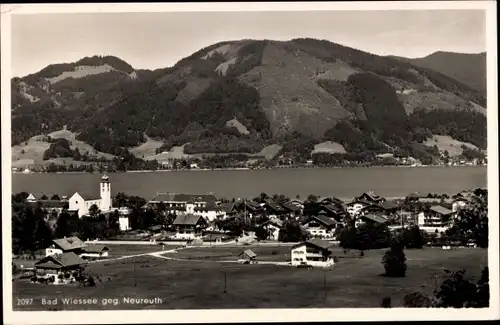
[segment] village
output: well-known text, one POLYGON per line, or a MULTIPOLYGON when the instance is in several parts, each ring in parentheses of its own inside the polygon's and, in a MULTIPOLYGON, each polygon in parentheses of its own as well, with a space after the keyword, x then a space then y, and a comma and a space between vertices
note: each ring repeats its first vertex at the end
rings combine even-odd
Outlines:
POLYGON ((213 260, 213 252, 217 252, 224 261, 245 264, 264 264, 285 265, 302 268, 333 268, 339 260, 338 251, 342 247, 344 256, 349 249, 359 250, 362 257, 365 250, 388 247, 391 239, 416 229, 422 245, 437 246, 448 250, 452 246, 477 247, 478 243, 472 238, 454 237, 451 230, 463 219, 463 210, 482 203, 484 209, 488 189, 480 188, 462 192, 452 196, 429 193, 426 197, 413 192, 404 198, 392 199, 381 197, 372 192, 365 192, 347 202, 335 197, 317 197, 310 195, 305 201, 299 198, 289 199, 281 195, 268 196, 264 193, 253 199, 220 200, 213 194, 158 193, 144 203, 133 203, 123 192, 112 198, 110 177, 103 174, 94 194, 77 192, 70 196, 54 197, 50 199, 44 194, 24 193, 24 204, 43 212, 46 222, 49 217, 62 219, 62 215, 71 215, 76 219, 105 220, 114 217, 117 229, 109 237, 82 238, 74 231, 61 238, 53 238, 50 243, 42 241, 35 253, 18 252, 14 259, 18 275, 35 283, 95 285, 95 279, 83 273, 84 265, 147 255, 164 259, 189 261, 193 263, 206 262, 207 255, 213 260), (360 243, 363 231, 386 239, 373 239, 360 243), (351 239, 347 238, 349 230, 354 231, 351 239), (143 223, 147 216, 151 217, 148 223, 143 223))

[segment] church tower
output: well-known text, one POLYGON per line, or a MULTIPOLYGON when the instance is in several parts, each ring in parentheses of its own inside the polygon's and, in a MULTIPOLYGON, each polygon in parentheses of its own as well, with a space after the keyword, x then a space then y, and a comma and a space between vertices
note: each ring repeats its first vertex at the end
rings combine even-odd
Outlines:
POLYGON ((99 208, 103 211, 110 211, 112 202, 111 199, 111 186, 109 178, 109 176, 105 175, 104 174, 101 178, 100 187, 101 203, 101 207, 99 208))

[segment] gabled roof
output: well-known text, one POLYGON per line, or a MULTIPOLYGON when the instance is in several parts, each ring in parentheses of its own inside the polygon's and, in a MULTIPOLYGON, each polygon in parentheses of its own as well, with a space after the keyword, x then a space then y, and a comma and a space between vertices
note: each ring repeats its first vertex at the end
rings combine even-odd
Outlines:
POLYGON ((296 212, 301 210, 301 208, 295 204, 291 202, 286 202, 282 204, 281 204, 284 208, 291 211, 296 212))
POLYGON ((66 252, 66 253, 50 255, 43 258, 34 264, 35 266, 52 268, 65 267, 81 265, 86 263, 81 257, 76 254, 72 252, 66 252))
POLYGON ((246 250, 239 254, 240 256, 244 254, 250 257, 251 258, 255 258, 257 256, 252 250, 248 249, 249 250, 246 250))
POLYGON ((64 251, 79 249, 85 247, 85 243, 77 237, 75 236, 71 237, 58 239, 53 240, 53 243, 64 251))
POLYGON ((184 215, 180 215, 174 220, 173 225, 196 225, 200 219, 202 217, 198 215, 188 214, 184 215))
POLYGON ((275 218, 272 218, 268 220, 261 225, 271 224, 280 228, 283 227, 283 221, 279 219, 275 218))
POLYGON ((370 191, 369 192, 365 192, 360 195, 359 198, 366 196, 369 200, 374 201, 380 201, 384 200, 384 198, 377 195, 374 192, 370 191))
POLYGON ((340 208, 336 205, 331 203, 329 204, 322 205, 322 208, 332 213, 338 214, 342 214, 345 212, 340 208))
POLYGON ((363 218, 368 219, 377 223, 385 223, 388 221, 384 218, 376 215, 370 214, 366 214, 368 215, 364 215, 360 218, 363 218))
POLYGON ((400 206, 400 204, 393 200, 389 201, 387 201, 379 203, 378 205, 381 207, 386 210, 391 210, 398 209, 400 206))
POLYGON ((97 200, 101 199, 101 196, 100 191, 87 191, 83 192, 79 191, 77 192, 75 192, 75 194, 77 193, 86 201, 97 200))
POLYGON ((327 217, 323 215, 316 215, 318 216, 313 216, 312 219, 315 219, 320 223, 328 227, 334 226, 336 223, 336 221, 327 217))
POLYGON ((295 248, 304 244, 309 245, 311 245, 324 250, 331 250, 329 249, 335 245, 331 243, 317 238, 312 238, 314 239, 310 239, 305 242, 294 246, 295 248))
POLYGON ((448 209, 444 207, 439 205, 435 205, 435 206, 430 207, 430 210, 439 214, 446 215, 453 213, 453 211, 448 209))
POLYGON ((53 200, 41 200, 34 202, 30 202, 29 205, 33 207, 37 207, 39 203, 42 208, 53 208, 51 209, 60 208, 68 208, 68 203, 67 201, 53 200))
POLYGON ((237 212, 235 203, 231 202, 230 203, 226 203, 222 204, 222 209, 228 214, 237 212))
POLYGON ((373 202, 371 201, 366 200, 357 198, 354 199, 354 200, 346 204, 349 205, 360 204, 369 205, 373 205, 373 202))
POLYGON ((159 193, 149 201, 172 202, 216 202, 217 198, 212 194, 200 194, 202 195, 194 194, 171 193, 159 193))
POLYGON ((83 250, 84 250, 85 253, 100 253, 104 251, 108 251, 110 250, 107 246, 99 244, 94 244, 96 245, 91 245, 85 246, 83 250))
POLYGON ((268 198, 264 200, 264 203, 272 209, 276 211, 284 212, 286 211, 285 208, 284 208, 273 200, 268 198))

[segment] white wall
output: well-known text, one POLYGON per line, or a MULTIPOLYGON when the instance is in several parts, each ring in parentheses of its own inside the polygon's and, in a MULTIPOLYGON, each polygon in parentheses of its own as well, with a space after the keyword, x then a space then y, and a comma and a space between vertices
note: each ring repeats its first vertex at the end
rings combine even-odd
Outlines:
POLYGON ((295 248, 292 248, 291 253, 291 262, 293 266, 297 266, 300 265, 305 262, 308 265, 316 267, 327 267, 332 266, 335 264, 332 256, 331 258, 330 258, 326 261, 313 261, 307 260, 307 257, 311 255, 307 253, 306 246, 307 248, 306 244, 304 244, 300 246, 295 248))
POLYGON ((130 229, 129 218, 126 216, 120 216, 119 219, 120 230, 123 231, 131 230, 130 229))
POLYGON ((46 248, 46 256, 48 256, 56 254, 61 254, 64 252, 60 249, 56 248, 46 248))
POLYGON ((69 210, 78 210, 78 215, 80 218, 85 215, 89 214, 89 208, 93 205, 95 204, 100 210, 101 208, 101 199, 85 201, 78 193, 75 193, 69 200, 69 210))

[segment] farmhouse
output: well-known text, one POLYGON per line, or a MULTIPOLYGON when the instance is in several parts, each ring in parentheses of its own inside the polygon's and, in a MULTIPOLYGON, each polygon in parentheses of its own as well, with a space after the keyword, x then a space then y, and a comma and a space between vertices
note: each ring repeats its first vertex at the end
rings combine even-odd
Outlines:
POLYGON ((65 253, 50 255, 43 258, 34 264, 36 276, 48 279, 52 278, 54 284, 74 282, 74 276, 73 272, 78 271, 86 262, 78 255, 72 252, 65 252, 65 253))
POLYGON ((250 264, 255 263, 256 261, 256 259, 257 255, 251 250, 249 249, 242 252, 238 255, 238 261, 243 263, 250 264))
POLYGON ((339 207, 339 206, 332 203, 326 203, 328 204, 321 205, 317 213, 320 214, 327 216, 328 218, 332 218, 336 221, 338 222, 342 221, 346 214, 342 207, 339 207))
POLYGON ((262 224, 262 226, 268 233, 268 239, 277 241, 279 237, 279 232, 283 227, 283 221, 280 220, 276 218, 270 218, 270 219, 262 224))
POLYGON ((347 212, 348 212, 350 216, 355 216, 359 214, 365 207, 373 205, 373 203, 368 201, 363 200, 359 200, 355 199, 354 201, 347 203, 347 212))
POLYGON ((335 231, 337 222, 333 219, 329 218, 323 215, 312 216, 311 220, 304 224, 304 227, 313 237, 325 239, 332 239, 335 235, 335 231))
POLYGON ((369 202, 373 204, 377 204, 381 203, 385 201, 385 198, 379 196, 374 193, 375 192, 370 191, 368 192, 362 193, 362 194, 354 199, 357 201, 364 201, 369 202))
POLYGON ((290 215, 294 216, 298 215, 302 213, 302 209, 301 206, 290 201, 291 202, 286 202, 282 204, 282 207, 287 210, 287 211, 290 215))
POLYGON ((175 227, 176 231, 175 237, 179 239, 190 239, 201 238, 203 230, 207 228, 207 224, 206 220, 202 217, 198 215, 187 214, 185 215, 180 215, 174 220, 173 225, 175 227))
POLYGON ((80 255, 83 251, 85 247, 85 243, 77 237, 69 237, 67 238, 55 239, 50 247, 46 249, 46 256, 50 256, 56 254, 60 254, 70 252, 80 255))
POLYGON ((95 245, 88 245, 83 248, 81 253, 80 256, 83 257, 97 258, 108 257, 108 253, 110 250, 107 246, 98 244, 93 244, 95 245))
POLYGON ((387 219, 381 216, 372 214, 364 214, 357 218, 355 223, 356 225, 356 227, 363 223, 380 224, 385 224, 389 221, 387 219))
POLYGON ((265 210, 268 215, 281 216, 285 214, 289 211, 282 206, 274 201, 274 200, 268 198, 264 200, 263 206, 265 210))
POLYGON ((321 267, 329 267, 335 264, 332 250, 333 244, 319 239, 312 239, 305 242, 299 244, 292 247, 291 252, 291 261, 292 265, 296 266, 303 265, 307 265, 321 267))
POLYGON ((439 205, 436 205, 431 207, 426 211, 421 212, 418 216, 418 223, 419 227, 426 227, 445 228, 450 227, 454 213, 453 211, 439 205))

